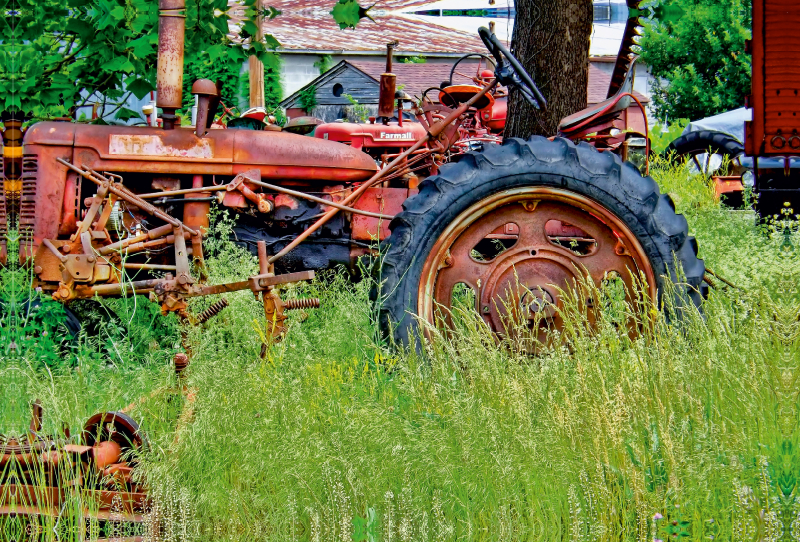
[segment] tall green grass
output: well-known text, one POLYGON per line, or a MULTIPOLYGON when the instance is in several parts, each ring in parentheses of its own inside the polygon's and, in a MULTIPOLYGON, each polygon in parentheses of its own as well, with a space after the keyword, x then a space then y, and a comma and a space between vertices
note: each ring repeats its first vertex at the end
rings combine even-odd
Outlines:
MULTIPOLYGON (((708 266, 739 287, 714 290, 701 313, 686 309, 672 324, 659 312, 635 341, 619 331, 614 317, 602 318, 593 334, 578 317, 570 320, 565 344, 531 356, 497 344, 473 311, 457 313, 458 334, 435 332, 422 351, 399 352, 384 345, 374 326, 367 279, 353 283, 341 273, 328 274, 313 283, 287 288, 285 296, 320 296, 323 308, 290 313, 288 336, 260 359, 263 312, 249 291, 228 295, 230 306, 206 325, 185 330, 193 358, 182 383, 176 381, 167 362, 180 339, 176 328, 159 336, 151 350, 138 348, 150 317, 116 304, 122 323, 134 334, 111 345, 86 337, 76 351, 94 348, 104 360, 44 367, 29 357, 19 366, 17 392, 42 399, 51 429, 63 418, 75 423, 99 409, 115 410, 132 403, 131 412, 148 432, 150 447, 142 453, 140 472, 154 497, 151 518, 165 540, 417 541, 422 540, 733 540, 797 540, 799 520, 798 381, 800 377, 798 229, 787 222, 758 229, 753 212, 724 210, 714 203, 708 181, 660 164, 653 175, 687 216, 708 266)), ((228 242, 229 222, 218 219, 209 271, 213 282, 240 278, 257 270, 255 259, 228 242)), ((198 300, 192 308, 198 312, 215 300, 198 300)))

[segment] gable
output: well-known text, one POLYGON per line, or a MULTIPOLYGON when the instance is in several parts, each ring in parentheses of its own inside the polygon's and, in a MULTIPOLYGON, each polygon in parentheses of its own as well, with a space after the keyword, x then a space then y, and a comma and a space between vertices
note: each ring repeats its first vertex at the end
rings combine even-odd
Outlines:
POLYGON ((348 62, 344 60, 319 77, 315 79, 290 96, 283 100, 280 105, 285 108, 300 107, 299 102, 300 94, 312 87, 316 88, 315 97, 318 106, 335 105, 352 105, 349 99, 343 95, 348 94, 361 104, 378 104, 379 82, 348 62))

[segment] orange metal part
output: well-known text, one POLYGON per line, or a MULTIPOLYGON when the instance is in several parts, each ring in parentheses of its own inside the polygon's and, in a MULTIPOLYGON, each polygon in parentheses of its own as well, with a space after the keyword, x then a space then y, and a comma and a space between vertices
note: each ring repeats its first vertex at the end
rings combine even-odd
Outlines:
POLYGON ((724 195, 744 192, 744 188, 741 176, 716 176, 713 177, 716 199, 719 200, 724 195))

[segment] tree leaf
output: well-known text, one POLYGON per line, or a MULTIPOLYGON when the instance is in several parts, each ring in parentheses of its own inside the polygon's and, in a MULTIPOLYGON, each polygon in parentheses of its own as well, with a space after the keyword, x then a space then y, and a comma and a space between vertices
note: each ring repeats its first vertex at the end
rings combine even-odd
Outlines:
POLYGON ((225 54, 225 47, 221 44, 217 44, 208 48, 206 52, 208 55, 212 63, 217 61, 221 56, 225 54))
POLYGON ((145 35, 127 43, 128 46, 136 57, 142 59, 155 52, 153 45, 151 44, 149 36, 145 35))
POLYGON ((126 89, 133 93, 136 98, 141 100, 151 91, 155 90, 155 86, 147 80, 140 78, 138 78, 132 81, 126 79, 126 89))
POLYGON ((273 36, 270 34, 265 34, 264 37, 265 42, 268 47, 272 49, 276 49, 280 47, 281 45, 277 39, 273 36))
POLYGON ((145 120, 141 113, 124 107, 121 107, 115 115, 115 119, 123 121, 127 121, 133 118, 137 118, 143 120, 145 120))

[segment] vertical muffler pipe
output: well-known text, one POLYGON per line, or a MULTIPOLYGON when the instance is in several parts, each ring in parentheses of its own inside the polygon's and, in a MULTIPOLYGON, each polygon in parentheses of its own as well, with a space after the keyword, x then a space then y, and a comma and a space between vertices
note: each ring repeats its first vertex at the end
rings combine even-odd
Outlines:
POLYGON ((162 108, 162 120, 164 129, 173 129, 176 119, 175 111, 181 108, 184 57, 185 11, 185 0, 159 0, 159 26, 157 70, 157 107, 162 108))
POLYGON ((396 79, 396 75, 392 73, 393 50, 398 44, 397 40, 387 44, 386 73, 381 74, 380 78, 379 101, 378 115, 384 124, 387 124, 390 118, 394 115, 395 103, 396 79))

